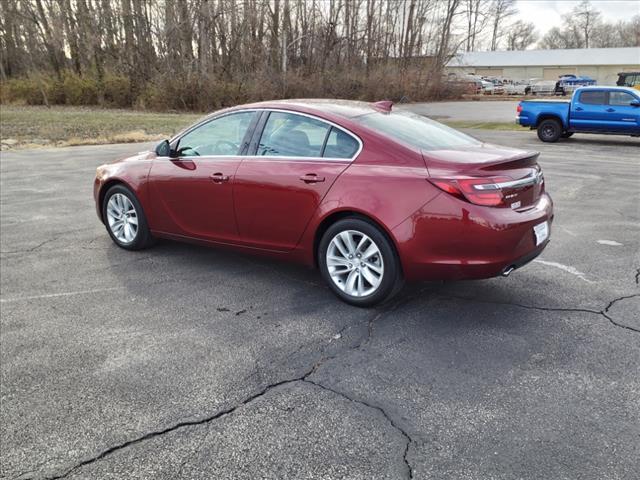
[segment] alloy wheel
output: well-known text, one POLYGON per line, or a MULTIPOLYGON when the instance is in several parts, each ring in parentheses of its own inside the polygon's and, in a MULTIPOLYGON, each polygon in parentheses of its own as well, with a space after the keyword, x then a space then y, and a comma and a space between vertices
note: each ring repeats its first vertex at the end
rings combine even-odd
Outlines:
POLYGON ((329 274, 335 285, 348 295, 355 297, 363 297, 373 294, 381 284, 384 274, 384 262, 379 248, 373 240, 363 233, 355 230, 346 230, 335 235, 329 244, 326 255, 326 263, 329 274))
POLYGON ((116 193, 109 198, 106 209, 108 225, 111 232, 118 241, 124 244, 129 244, 134 241, 138 232, 138 216, 135 208, 132 202, 126 195, 120 193, 116 193))

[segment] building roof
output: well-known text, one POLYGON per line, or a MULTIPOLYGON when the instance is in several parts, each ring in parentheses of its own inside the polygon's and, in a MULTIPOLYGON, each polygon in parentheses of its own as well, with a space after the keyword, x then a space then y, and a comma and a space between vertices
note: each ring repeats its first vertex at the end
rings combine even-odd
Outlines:
POLYGON ((605 48, 538 50, 510 51, 468 52, 456 55, 446 66, 451 67, 516 67, 539 66, 574 66, 583 65, 587 66, 610 65, 628 66, 635 65, 640 65, 640 47, 630 47, 626 48, 605 48))

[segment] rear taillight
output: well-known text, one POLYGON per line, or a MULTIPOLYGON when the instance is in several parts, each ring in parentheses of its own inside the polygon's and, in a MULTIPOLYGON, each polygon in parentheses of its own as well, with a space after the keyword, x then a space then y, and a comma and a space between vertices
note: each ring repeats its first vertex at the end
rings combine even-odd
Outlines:
POLYGON ((505 201, 502 190, 497 184, 510 181, 511 179, 507 177, 463 177, 459 178, 444 178, 430 179, 428 180, 441 190, 477 205, 488 206, 505 206, 505 201))
POLYGON ((517 113, 520 113, 522 110, 522 105, 518 104, 516 111, 517 109, 517 113))

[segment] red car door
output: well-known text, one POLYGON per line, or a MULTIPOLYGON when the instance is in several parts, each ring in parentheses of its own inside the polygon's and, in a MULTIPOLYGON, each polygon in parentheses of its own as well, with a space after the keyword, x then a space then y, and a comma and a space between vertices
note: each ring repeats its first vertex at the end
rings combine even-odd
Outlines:
POLYGON ((234 215, 233 194, 235 175, 242 158, 239 154, 245 146, 245 140, 250 137, 257 112, 253 111, 233 113, 215 118, 190 130, 172 145, 177 158, 159 157, 154 159, 150 174, 150 202, 153 207, 153 217, 150 222, 155 230, 183 236, 215 241, 234 242, 238 240, 238 230, 234 215))
POLYGON ((297 244, 315 210, 335 180, 350 163, 360 150, 360 142, 354 136, 337 127, 315 118, 291 112, 271 111, 268 115, 258 143, 253 154, 244 158, 236 173, 234 188, 234 196, 239 233, 243 243, 262 248, 285 251, 293 249, 297 244))

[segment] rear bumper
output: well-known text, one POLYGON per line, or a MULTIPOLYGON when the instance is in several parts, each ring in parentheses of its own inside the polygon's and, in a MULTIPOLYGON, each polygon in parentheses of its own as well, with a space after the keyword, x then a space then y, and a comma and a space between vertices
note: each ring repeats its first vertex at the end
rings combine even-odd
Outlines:
POLYGON ((545 193, 531 209, 519 212, 506 208, 492 208, 473 205, 443 193, 399 225, 393 230, 403 267, 406 280, 447 280, 488 278, 501 275, 511 268, 520 268, 541 253, 549 242, 550 235, 543 243, 537 246, 533 227, 543 222, 549 222, 550 232, 553 219, 553 205, 549 196, 545 193))

